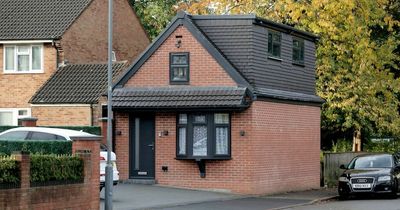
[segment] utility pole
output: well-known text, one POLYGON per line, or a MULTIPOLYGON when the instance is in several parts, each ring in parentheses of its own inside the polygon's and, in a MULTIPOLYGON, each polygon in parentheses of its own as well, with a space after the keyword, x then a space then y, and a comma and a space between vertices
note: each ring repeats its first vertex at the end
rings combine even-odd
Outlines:
POLYGON ((106 168, 105 191, 105 210, 112 210, 113 184, 113 167, 111 159, 112 145, 112 124, 113 120, 112 107, 112 42, 113 38, 112 34, 113 28, 112 30, 113 18, 113 1, 109 0, 108 17, 108 88, 107 115, 108 113, 107 120, 107 163, 106 168))

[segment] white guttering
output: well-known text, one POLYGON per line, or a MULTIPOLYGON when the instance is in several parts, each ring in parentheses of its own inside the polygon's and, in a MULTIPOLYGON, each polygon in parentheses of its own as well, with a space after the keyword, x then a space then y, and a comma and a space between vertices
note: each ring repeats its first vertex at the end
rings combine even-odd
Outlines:
POLYGON ((52 40, 0 40, 0 44, 26 44, 30 43, 28 44, 35 43, 51 43, 54 41, 52 40))

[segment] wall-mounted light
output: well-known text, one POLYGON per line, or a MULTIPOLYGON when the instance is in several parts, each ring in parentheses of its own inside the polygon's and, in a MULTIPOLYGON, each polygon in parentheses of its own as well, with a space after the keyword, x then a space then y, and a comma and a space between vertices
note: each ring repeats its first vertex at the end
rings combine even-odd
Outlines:
POLYGON ((162 171, 164 172, 168 172, 168 166, 162 166, 162 171))
POLYGON ((122 132, 120 131, 116 131, 116 135, 122 135, 122 132))
POLYGON ((182 39, 181 41, 182 37, 183 36, 176 36, 176 41, 175 46, 178 48, 180 48, 182 43, 182 39))
POLYGON ((240 131, 240 136, 245 136, 245 131, 243 130, 240 131))
POLYGON ((161 131, 163 132, 163 136, 168 136, 168 130, 163 130, 165 131, 161 131))

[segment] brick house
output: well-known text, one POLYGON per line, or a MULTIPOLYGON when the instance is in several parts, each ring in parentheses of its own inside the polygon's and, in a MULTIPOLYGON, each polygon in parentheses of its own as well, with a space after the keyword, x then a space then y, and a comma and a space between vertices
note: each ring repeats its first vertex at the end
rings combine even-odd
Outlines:
MULTIPOLYGON (((1 11, 0 22, 0 125, 17 125, 19 118, 28 117, 40 117, 54 113, 58 114, 47 119, 39 118, 38 125, 64 125, 52 120, 59 120, 61 115, 67 123, 78 125, 90 125, 91 121, 90 105, 81 103, 56 105, 50 104, 31 105, 29 101, 34 94, 51 76, 60 67, 68 63, 78 64, 91 63, 105 63, 107 59, 107 22, 108 0, 69 0, 63 1, 43 0, 39 1, 25 0, 14 1, 10 0, 2 0, 0 4, 1 11), (85 118, 77 121, 72 120, 80 117, 85 118)), ((148 37, 141 25, 139 20, 129 4, 128 0, 114 0, 114 54, 117 61, 127 61, 132 62, 146 47, 149 43, 148 37)))
POLYGON ((315 42, 317 37, 309 33, 251 15, 229 16, 194 16, 180 12, 163 32, 115 84, 113 94, 113 104, 115 127, 115 151, 118 157, 120 179, 137 181, 144 180, 177 187, 224 190, 244 194, 260 194, 309 189, 319 187, 320 164, 320 107, 323 101, 315 94, 315 42))

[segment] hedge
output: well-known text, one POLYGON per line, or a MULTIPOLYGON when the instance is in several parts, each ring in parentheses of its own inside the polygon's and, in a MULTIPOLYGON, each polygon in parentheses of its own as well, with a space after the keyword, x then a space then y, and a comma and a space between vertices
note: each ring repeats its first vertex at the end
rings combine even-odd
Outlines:
MULTIPOLYGON (((98 126, 43 126, 45 127, 54 128, 58 128, 74 130, 83 131, 92 134, 97 135, 101 135, 101 128, 98 126)), ((0 126, 0 132, 2 132, 9 129, 19 127, 17 126, 0 126)))
POLYGON ((84 166, 83 161, 80 157, 67 155, 31 155, 30 174, 30 181, 33 186, 38 185, 40 186, 47 185, 46 183, 51 183, 51 185, 55 183, 72 183, 83 182, 84 174, 84 166), (41 182, 43 184, 37 184, 41 182))
POLYGON ((9 188, 6 186, 19 185, 20 183, 20 168, 19 161, 15 160, 13 157, 9 156, 2 156, 4 157, 0 157, 0 188, 9 188))
POLYGON ((65 154, 71 154, 72 152, 72 141, 0 141, 0 154, 5 155, 10 155, 12 152, 17 151, 24 151, 29 152, 32 154, 60 154, 58 155, 65 154))

